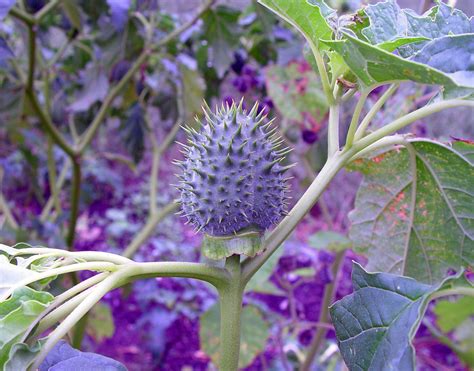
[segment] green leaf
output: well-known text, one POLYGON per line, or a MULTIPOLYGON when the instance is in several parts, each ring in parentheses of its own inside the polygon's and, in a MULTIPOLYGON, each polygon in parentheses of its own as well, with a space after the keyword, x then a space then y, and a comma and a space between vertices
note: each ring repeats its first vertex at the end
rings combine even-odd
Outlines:
POLYGON ((10 298, 0 303, 0 370, 9 358, 10 351, 12 347, 16 342, 21 341, 23 334, 35 320, 47 307, 54 297, 50 293, 36 291, 27 287, 23 287, 15 290, 10 298))
POLYGON ((321 82, 314 72, 303 63, 292 63, 285 67, 274 65, 266 68, 265 71, 267 92, 271 98, 281 115, 287 119, 300 123, 305 122, 309 116, 317 122, 321 122, 327 113, 329 107, 325 96, 323 92, 321 82))
POLYGON ((457 269, 474 264, 474 196, 472 185, 474 184, 474 168, 467 158, 450 147, 427 140, 411 141, 413 148, 412 155, 405 149, 388 152, 368 160, 359 160, 352 167, 365 175, 356 197, 355 208, 349 215, 351 222, 350 236, 357 251, 367 253, 369 260, 368 269, 406 275, 428 283, 435 283, 442 279, 449 268, 457 269))
POLYGON ((183 88, 183 101, 186 112, 186 122, 194 122, 193 118, 196 114, 200 114, 202 111, 201 107, 204 97, 206 86, 204 81, 202 77, 197 70, 193 70, 187 67, 183 64, 179 64, 179 70, 180 70, 183 88))
POLYGON ((104 339, 112 337, 115 331, 115 326, 114 321, 110 307, 104 303, 99 303, 91 309, 89 314, 88 321, 88 333, 98 342, 102 342, 104 339))
MULTIPOLYGON (((247 305, 242 309, 241 330, 241 338, 239 368, 243 368, 249 365, 258 354, 263 351, 269 334, 269 328, 258 309, 252 305, 247 305)), ((214 364, 218 364, 219 359, 220 311, 219 305, 217 304, 208 309, 201 317, 200 322, 200 340, 202 348, 211 358, 214 364)))
POLYGON ((462 297, 455 301, 441 300, 437 302, 433 310, 437 317, 436 321, 441 330, 445 332, 451 331, 462 324, 464 321, 474 315, 474 297, 462 297))
POLYGON ((259 0, 259 3, 267 7, 296 28, 302 33, 309 43, 314 45, 318 48, 321 48, 319 41, 322 39, 330 39, 334 33, 328 22, 336 16, 335 10, 329 7, 324 0, 259 0))
POLYGON ((335 251, 339 251, 351 248, 352 244, 350 240, 345 236, 336 232, 328 231, 320 231, 310 236, 308 242, 310 246, 315 248, 319 250, 323 249, 335 251))
POLYGON ((256 273, 251 279, 247 285, 246 288, 247 291, 251 291, 264 293, 271 294, 281 294, 281 292, 276 286, 272 284, 269 280, 274 270, 277 265, 279 260, 282 255, 284 250, 283 248, 279 248, 276 252, 271 255, 271 256, 265 263, 256 273))
POLYGON ((44 340, 36 342, 32 347, 24 343, 17 343, 12 346, 9 353, 8 359, 4 366, 4 371, 10 371, 27 370, 33 361, 40 351, 44 340))
POLYGON ((62 2, 62 6, 66 15, 66 16, 71 23, 74 27, 78 31, 82 30, 82 23, 80 11, 78 4, 75 1, 71 0, 63 0, 62 2))
POLYGON ((328 40, 323 42, 338 52, 343 58, 351 70, 359 79, 364 86, 373 86, 378 84, 387 82, 411 80, 419 83, 446 86, 456 86, 457 81, 463 86, 470 87, 471 81, 462 82, 452 78, 457 73, 463 73, 465 68, 470 69, 470 61, 467 60, 465 55, 460 53, 457 57, 462 58, 461 69, 447 74, 428 65, 405 59, 397 55, 391 53, 379 47, 358 39, 344 32, 345 40, 330 41, 328 40))
POLYGON ((203 14, 204 29, 203 31, 205 39, 209 44, 208 55, 208 59, 210 63, 215 69, 219 78, 223 77, 234 58, 234 53, 235 45, 238 44, 239 36, 238 24, 237 23, 240 12, 227 6, 220 5, 214 9, 210 9, 203 14))
POLYGON ((474 141, 468 140, 456 140, 453 144, 453 148, 458 152, 462 154, 470 163, 470 164, 474 166, 474 141))
POLYGON ((352 370, 398 370, 409 371, 415 369, 414 349, 411 343, 426 309, 431 294, 440 290, 466 284, 466 280, 461 276, 448 278, 440 286, 430 286, 408 278, 385 273, 368 273, 358 264, 354 262, 352 276, 354 292, 336 303, 329 309, 338 340, 339 348, 347 366, 352 370))

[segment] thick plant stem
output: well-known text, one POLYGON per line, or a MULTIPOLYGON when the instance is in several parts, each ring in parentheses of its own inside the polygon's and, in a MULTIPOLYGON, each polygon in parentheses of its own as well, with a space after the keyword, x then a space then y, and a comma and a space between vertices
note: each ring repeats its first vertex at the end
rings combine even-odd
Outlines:
POLYGON ((223 371, 237 371, 238 367, 240 348, 241 324, 241 318, 243 291, 243 287, 241 283, 241 268, 239 255, 234 255, 226 259, 226 268, 231 275, 231 279, 228 284, 219 289, 220 309, 220 350, 219 369, 223 371))
MULTIPOLYGON (((345 250, 337 251, 335 260, 332 265, 332 270, 333 281, 326 285, 323 299, 320 310, 319 323, 326 324, 330 324, 329 311, 329 307, 334 300, 335 295, 337 288, 338 277, 340 269, 344 260, 345 250)), ((318 326, 305 359, 300 369, 302 371, 309 371, 315 357, 320 349, 322 343, 328 330, 328 328, 324 326, 318 326)))

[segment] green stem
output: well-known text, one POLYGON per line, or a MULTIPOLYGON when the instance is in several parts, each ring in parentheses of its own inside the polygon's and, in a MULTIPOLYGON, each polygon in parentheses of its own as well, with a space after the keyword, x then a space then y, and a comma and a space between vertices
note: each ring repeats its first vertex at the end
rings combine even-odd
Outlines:
POLYGON ((350 148, 351 147, 354 140, 354 136, 356 132, 357 127, 359 123, 360 116, 366 102, 368 96, 371 90, 361 91, 361 95, 354 110, 351 121, 348 131, 346 139, 346 143, 345 148, 350 148))
POLYGON ((308 38, 307 40, 309 44, 313 54, 314 55, 324 92, 330 106, 335 105, 335 101, 333 93, 331 89, 331 85, 329 79, 324 60, 321 54, 314 43, 308 38))
POLYGON ((459 107, 461 106, 474 107, 474 101, 455 99, 447 100, 434 103, 416 110, 406 115, 395 120, 389 124, 362 138, 354 143, 354 147, 356 147, 357 151, 361 150, 374 143, 382 138, 402 129, 408 125, 418 120, 445 109, 459 107))
MULTIPOLYGON (((345 250, 337 251, 335 260, 332 265, 332 273, 333 279, 330 283, 326 285, 320 310, 319 323, 322 324, 330 324, 329 307, 334 300, 337 289, 338 276, 344 262, 345 250)), ((309 371, 316 355, 317 355, 324 340, 328 329, 326 326, 318 326, 312 341, 305 359, 300 369, 302 371, 309 371)))
POLYGON ((75 152, 72 147, 71 148, 62 135, 54 125, 45 112, 43 111, 33 90, 27 89, 26 94, 30 101, 31 105, 33 109, 36 113, 39 119, 41 125, 45 130, 53 139, 58 146, 71 158, 75 157, 75 152))
POLYGON ((79 160, 75 157, 72 162, 73 166, 73 176, 71 194, 71 199, 70 218, 68 228, 68 233, 66 241, 68 248, 70 251, 74 250, 74 244, 76 227, 79 209, 80 194, 81 184, 81 169, 79 160))
POLYGON ((369 125, 372 121, 375 116, 380 110, 389 98, 394 94, 398 87, 400 83, 393 83, 387 90, 376 102, 369 111, 362 121, 354 136, 354 139, 357 140, 361 139, 364 135, 369 125))
POLYGON ((51 11, 62 1, 60 0, 51 0, 36 13, 34 17, 35 21, 38 23, 51 11))
POLYGON ((46 356, 60 339, 66 335, 66 334, 102 297, 115 287, 118 282, 127 274, 127 270, 125 269, 113 273, 97 285, 92 293, 83 300, 59 326, 55 330, 50 333, 39 354, 35 359, 35 361, 31 367, 31 370, 37 370, 46 356))
POLYGON ((26 24, 30 26, 34 25, 35 23, 35 19, 31 15, 20 9, 16 7, 12 7, 9 13, 11 16, 20 20, 26 24))
POLYGON ((219 290, 220 308, 220 356, 219 360, 220 370, 231 371, 237 371, 240 351, 241 323, 241 317, 243 293, 243 287, 241 283, 241 268, 239 255, 234 255, 226 259, 226 268, 231 275, 231 279, 229 283, 219 290))
POLYGON ((434 300, 442 297, 456 295, 461 295, 474 297, 474 288, 468 287, 458 287, 454 288, 451 288, 435 292, 430 296, 430 300, 434 300))
MULTIPOLYGON (((340 113, 340 107, 339 103, 335 102, 334 104, 330 105, 329 110, 328 135, 328 157, 334 155, 339 149, 339 135, 340 113)), ((339 96, 340 86, 339 84, 336 84, 334 91, 334 96, 337 97, 339 96)))

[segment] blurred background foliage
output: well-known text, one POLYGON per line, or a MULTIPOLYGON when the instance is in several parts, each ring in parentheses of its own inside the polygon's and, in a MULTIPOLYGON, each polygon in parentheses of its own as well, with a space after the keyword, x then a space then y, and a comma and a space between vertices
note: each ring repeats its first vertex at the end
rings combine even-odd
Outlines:
MULTIPOLYGON (((92 142, 80 159, 82 178, 74 250, 102 250, 129 255, 140 261, 200 260, 200 238, 175 214, 172 202, 176 196, 173 159, 182 157, 174 140, 186 141, 179 124, 195 125, 194 116, 200 118, 203 99, 211 105, 243 99, 247 108, 258 99, 260 108, 273 117, 293 151, 289 160, 299 164, 292 170, 294 200, 298 198, 320 168, 327 149, 326 138, 327 106, 317 74, 302 39, 286 24, 252 0, 218 1, 193 20, 203 1, 111 0, 62 0, 37 24, 37 63, 33 86, 47 115, 70 144, 79 145, 106 103, 109 107, 92 142), (188 21, 191 25, 163 45, 159 44, 188 21), (109 101, 111 91, 124 80, 118 95, 109 101), (132 70, 144 49, 148 57, 132 70)), ((319 336, 313 370, 344 370, 330 322, 320 320, 321 303, 328 289, 339 299, 351 291, 350 274, 352 259, 364 263, 366 258, 353 254, 348 236, 348 218, 361 177, 355 172, 341 172, 286 244, 253 279, 245 303, 241 367, 250 370, 291 370, 299 366, 315 336, 319 336)), ((50 138, 26 94, 25 75, 28 70, 28 31, 21 22, 0 12, 0 241, 8 245, 19 241, 66 249, 73 175, 69 158, 50 138)), ((107 355, 124 363, 131 370, 209 370, 216 351, 216 293, 195 281, 162 278, 134 283, 133 287, 110 293, 90 315, 82 349, 107 355)), ((422 326, 415 340, 420 370, 467 370, 457 355, 461 353, 428 323, 422 326)), ((430 117, 426 122, 417 122, 409 130, 419 136, 445 140, 474 138, 471 109, 456 109, 430 117)), ((390 100, 373 125, 383 123, 429 101, 433 94, 430 88, 406 84, 390 100)), ((436 323, 466 350, 472 349, 472 333, 450 322, 448 304, 435 306, 428 320, 436 323)), ((28 14, 41 12, 53 1, 25 0, 18 5, 28 14)), ((343 13, 350 13, 362 5, 360 0, 333 0, 327 2, 343 13)), ((399 5, 427 10, 430 1, 405 1, 399 5)), ((472 16, 473 2, 458 0, 456 5, 472 16)), ((61 292, 68 282, 55 283, 52 289, 61 292)), ((383 91, 376 91, 368 99, 370 106, 383 91)), ((342 123, 347 126, 350 120, 346 113, 342 123)))

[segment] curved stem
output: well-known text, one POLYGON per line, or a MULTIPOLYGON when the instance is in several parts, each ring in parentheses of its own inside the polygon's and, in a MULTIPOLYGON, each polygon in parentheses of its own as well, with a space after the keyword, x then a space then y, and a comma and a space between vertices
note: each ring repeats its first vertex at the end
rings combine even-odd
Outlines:
MULTIPOLYGON (((123 264, 132 263, 133 261, 125 257, 115 254, 99 251, 83 251, 71 252, 66 250, 50 248, 26 248, 24 249, 17 249, 15 254, 8 254, 12 256, 31 255, 43 255, 54 256, 69 257, 75 259, 79 259, 89 261, 93 261, 108 262, 120 265, 123 264)), ((42 258, 43 256, 38 257, 42 258)))
POLYGON ((474 297, 474 288, 472 287, 454 287, 456 288, 451 288, 435 292, 430 296, 429 300, 434 300, 442 297, 456 295, 461 295, 474 297))
POLYGON ((354 136, 354 140, 357 140, 363 137, 369 125, 372 121, 375 116, 380 110, 387 101, 395 92, 399 86, 399 82, 394 84, 392 84, 376 102, 369 111, 362 121, 354 136))
POLYGON ((331 86, 326 68, 324 60, 321 54, 314 43, 308 38, 307 39, 313 54, 314 55, 318 70, 321 80, 324 92, 328 101, 328 104, 331 106, 336 104, 335 100, 335 96, 331 90, 331 86))
POLYGON ((440 101, 418 109, 402 117, 395 120, 389 124, 379 129, 355 142, 354 145, 359 151, 374 143, 378 140, 395 132, 418 120, 445 109, 465 106, 474 108, 474 101, 455 99, 452 100, 440 101))
POLYGON ((112 263, 106 262, 87 262, 85 263, 78 263, 67 266, 49 270, 41 273, 38 273, 22 280, 21 280, 15 285, 10 288, 4 293, 0 297, 0 301, 6 300, 5 298, 9 297, 16 288, 26 286, 32 283, 45 279, 68 273, 80 271, 84 270, 97 271, 113 271, 117 270, 117 265, 112 263))
POLYGON ((356 132, 357 127, 359 123, 360 116, 366 102, 367 98, 370 93, 370 89, 365 91, 361 92, 361 95, 354 110, 351 121, 348 131, 347 136, 345 147, 350 148, 351 147, 354 140, 354 136, 356 132))
POLYGON ((32 371, 38 369, 46 356, 60 339, 65 336, 70 329, 75 326, 78 321, 106 294, 113 289, 118 282, 127 274, 127 270, 125 269, 113 273, 101 282, 94 288, 93 292, 82 301, 69 315, 54 331, 50 333, 38 356, 36 357, 35 361, 31 367, 32 371))
POLYGON ((44 331, 56 323, 60 319, 65 317, 77 304, 73 306, 69 305, 75 298, 78 304, 83 298, 83 297, 88 295, 89 291, 86 290, 100 282, 108 276, 108 273, 100 273, 72 287, 63 293, 57 296, 41 315, 30 325, 29 330, 26 331, 22 341, 24 342, 32 330, 36 327, 33 337, 39 336, 44 331), (67 301, 70 310, 66 311, 66 307, 62 304, 67 301), (58 319, 58 313, 64 313, 58 319), (78 294, 86 292, 86 295, 78 295, 78 294))

